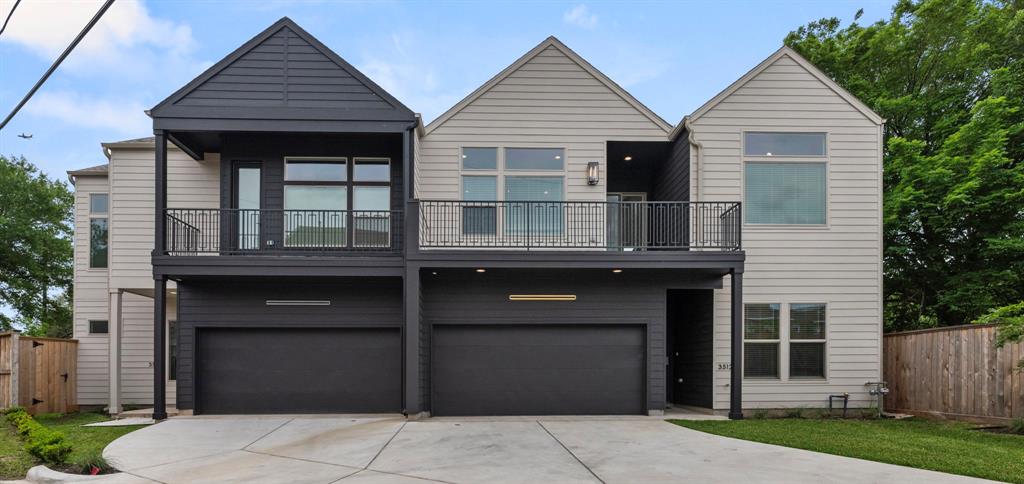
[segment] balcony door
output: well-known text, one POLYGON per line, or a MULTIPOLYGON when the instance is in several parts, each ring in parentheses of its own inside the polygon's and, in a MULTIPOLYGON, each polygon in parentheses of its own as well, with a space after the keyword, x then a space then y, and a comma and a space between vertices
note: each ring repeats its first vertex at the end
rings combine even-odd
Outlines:
POLYGON ((237 246, 239 250, 255 250, 260 248, 261 198, 261 185, 262 175, 260 162, 235 162, 234 167, 234 195, 233 205, 236 210, 236 216, 234 222, 237 234, 237 246))
POLYGON ((607 212, 608 220, 608 244, 610 249, 630 251, 646 247, 647 243, 647 214, 646 193, 640 192, 607 193, 608 208, 607 212))

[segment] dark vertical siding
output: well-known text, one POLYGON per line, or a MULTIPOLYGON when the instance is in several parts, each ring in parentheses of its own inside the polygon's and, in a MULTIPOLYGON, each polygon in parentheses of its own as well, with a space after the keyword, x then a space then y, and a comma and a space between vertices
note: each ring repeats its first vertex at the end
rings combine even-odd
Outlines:
POLYGON ((647 408, 653 410, 665 408, 665 347, 666 295, 669 288, 713 287, 719 280, 695 279, 653 271, 630 271, 617 275, 605 270, 493 270, 480 274, 466 270, 438 270, 437 274, 425 273, 422 280, 423 302, 423 331, 421 354, 425 366, 422 375, 426 397, 423 402, 426 409, 430 408, 429 389, 430 383, 430 325, 435 324, 610 324, 647 324, 647 408), (575 302, 510 302, 508 294, 576 294, 575 302))
POLYGON ((177 400, 178 408, 190 409, 194 406, 193 384, 195 372, 193 343, 196 327, 261 327, 265 328, 370 326, 377 327, 401 327, 404 321, 402 301, 402 286, 400 278, 359 278, 355 279, 336 279, 329 282, 318 282, 283 280, 246 282, 237 279, 217 281, 183 281, 178 284, 179 355, 178 360, 177 400), (330 300, 331 306, 266 306, 266 299, 330 300))
POLYGON ((710 408, 713 404, 713 355, 714 348, 713 291, 709 290, 670 291, 669 302, 669 310, 668 333, 675 338, 679 361, 676 367, 679 371, 674 377, 683 379, 682 385, 677 387, 679 393, 673 396, 674 403, 710 408))
POLYGON ((659 172, 655 178, 655 188, 653 199, 661 201, 690 201, 690 145, 687 139, 687 132, 682 132, 672 144, 666 162, 661 165, 659 172))

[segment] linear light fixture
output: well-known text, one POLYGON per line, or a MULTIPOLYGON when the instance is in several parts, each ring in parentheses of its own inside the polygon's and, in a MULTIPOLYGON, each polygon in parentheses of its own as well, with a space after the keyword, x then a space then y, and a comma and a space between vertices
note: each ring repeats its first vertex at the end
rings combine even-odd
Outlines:
POLYGON ((330 300, 266 300, 266 305, 269 306, 330 306, 330 300))
POLYGON ((576 301, 577 297, 576 295, 539 294, 531 295, 514 295, 508 295, 509 301, 576 301))

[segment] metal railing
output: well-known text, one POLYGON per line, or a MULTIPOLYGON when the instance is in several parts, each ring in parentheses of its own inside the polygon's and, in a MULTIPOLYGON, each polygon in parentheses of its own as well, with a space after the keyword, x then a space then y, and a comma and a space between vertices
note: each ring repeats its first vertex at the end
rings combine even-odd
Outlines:
POLYGON ((658 201, 636 202, 574 201, 468 201, 424 200, 419 202, 419 245, 423 249, 438 248, 578 249, 598 249, 627 251, 646 250, 741 250, 740 202, 666 202, 658 201))
POLYGON ((397 252, 401 251, 403 219, 401 211, 222 209, 165 209, 166 255, 232 255, 255 254, 315 255, 331 254, 342 255, 355 252, 397 252))

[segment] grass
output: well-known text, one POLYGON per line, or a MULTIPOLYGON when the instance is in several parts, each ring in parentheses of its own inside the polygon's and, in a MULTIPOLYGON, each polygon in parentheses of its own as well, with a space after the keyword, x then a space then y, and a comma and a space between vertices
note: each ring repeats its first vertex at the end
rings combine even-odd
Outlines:
POLYGON ((970 424, 951 422, 939 422, 920 419, 895 420, 813 419, 766 419, 735 421, 696 421, 674 420, 675 424, 696 430, 729 437, 887 463, 956 474, 1024 484, 1024 437, 1010 434, 1001 434, 972 430, 970 424))
MULTIPOLYGON (((66 415, 58 414, 35 415, 36 420, 43 425, 63 433, 72 445, 72 451, 64 465, 55 469, 65 472, 77 473, 84 472, 84 464, 94 462, 105 446, 115 439, 137 429, 142 426, 108 427, 81 427, 85 424, 110 420, 106 415, 98 413, 75 413, 66 415)), ((19 437, 12 426, 6 421, 0 420, 0 479, 22 479, 30 468, 40 463, 24 449, 24 443, 19 437)))

